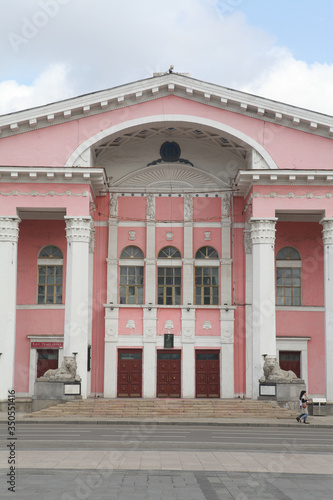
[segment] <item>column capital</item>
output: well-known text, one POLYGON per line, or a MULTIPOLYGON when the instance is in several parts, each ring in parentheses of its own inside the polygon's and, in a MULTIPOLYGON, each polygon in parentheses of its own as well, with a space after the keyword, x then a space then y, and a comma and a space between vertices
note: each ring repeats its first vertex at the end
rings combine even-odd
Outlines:
POLYGON ((320 224, 324 225, 323 226, 323 230, 322 233, 323 237, 323 241, 324 245, 332 245, 333 243, 333 218, 324 218, 320 220, 320 224))
POLYGON ((92 220, 90 216, 76 217, 68 216, 64 217, 66 224, 66 235, 68 243, 77 242, 81 242, 90 243, 91 237, 91 222, 92 220))
POLYGON ((22 220, 17 216, 4 216, 0 218, 0 241, 16 243, 18 242, 19 228, 19 224, 22 220))
POLYGON ((274 245, 275 239, 275 233, 276 231, 275 226, 278 218, 251 218, 249 222, 251 223, 251 236, 252 244, 269 244, 274 245))

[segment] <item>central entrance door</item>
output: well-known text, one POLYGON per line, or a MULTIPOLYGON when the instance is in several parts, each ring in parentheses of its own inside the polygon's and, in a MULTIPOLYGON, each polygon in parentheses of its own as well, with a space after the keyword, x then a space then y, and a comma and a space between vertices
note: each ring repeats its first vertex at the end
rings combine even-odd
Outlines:
POLYGON ((120 349, 118 352, 118 378, 117 397, 141 397, 142 391, 142 351, 138 349, 120 349))
POLYGON ((196 398, 220 398, 220 372, 219 351, 205 350, 196 350, 196 398))
POLYGON ((157 397, 174 398, 180 398, 181 394, 181 351, 169 350, 157 351, 157 397))
POLYGON ((52 369, 58 369, 58 349, 37 349, 37 378, 42 377, 47 370, 52 369))
POLYGON ((301 378, 300 361, 300 352, 298 351, 280 351, 279 354, 279 363, 281 368, 286 371, 291 370, 295 373, 298 378, 301 378))

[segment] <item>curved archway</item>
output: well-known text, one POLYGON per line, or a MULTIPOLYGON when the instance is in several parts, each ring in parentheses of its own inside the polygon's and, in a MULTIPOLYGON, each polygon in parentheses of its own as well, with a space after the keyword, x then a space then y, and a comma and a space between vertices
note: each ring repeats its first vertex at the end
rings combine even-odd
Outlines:
POLYGON ((76 166, 91 166, 91 162, 90 149, 93 145, 97 145, 106 138, 125 130, 130 130, 140 126, 148 127, 146 125, 152 126, 163 123, 165 125, 176 123, 178 124, 202 126, 208 129, 222 132, 229 135, 244 145, 250 146, 254 150, 263 158, 265 164, 265 168, 270 169, 277 169, 276 163, 263 146, 252 138, 240 131, 234 128, 220 122, 196 116, 186 115, 156 115, 152 116, 144 117, 123 122, 101 131, 95 134, 78 146, 69 157, 65 166, 71 167, 76 166))

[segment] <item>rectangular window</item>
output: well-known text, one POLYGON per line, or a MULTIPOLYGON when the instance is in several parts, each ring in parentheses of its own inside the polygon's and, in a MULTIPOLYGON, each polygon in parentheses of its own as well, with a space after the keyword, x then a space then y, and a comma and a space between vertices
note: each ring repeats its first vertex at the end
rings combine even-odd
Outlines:
POLYGON ((158 267, 158 281, 157 285, 158 303, 160 305, 181 305, 181 267, 158 267))
POLYGON ((195 267, 195 305, 219 305, 219 267, 195 267))
POLYGON ((276 274, 277 285, 276 294, 277 294, 276 301, 277 306, 301 306, 301 268, 292 268, 276 267, 276 274))
POLYGON ((63 266, 44 265, 40 265, 38 268, 38 304, 62 304, 62 288, 63 270, 63 266))
POLYGON ((133 266, 120 266, 119 289, 119 300, 120 304, 143 304, 144 280, 144 266, 137 267, 133 266))

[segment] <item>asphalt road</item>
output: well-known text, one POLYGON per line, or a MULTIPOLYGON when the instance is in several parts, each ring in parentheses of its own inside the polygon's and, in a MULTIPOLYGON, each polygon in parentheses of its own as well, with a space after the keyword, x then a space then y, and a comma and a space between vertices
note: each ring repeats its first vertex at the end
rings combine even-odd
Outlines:
MULTIPOLYGON (((117 449, 130 450, 198 450, 253 451, 295 453, 333 453, 333 434, 331 428, 313 428, 303 425, 288 427, 258 427, 189 425, 135 424, 117 425, 107 424, 43 424, 28 424, 18 425, 16 431, 18 450, 71 450, 76 449, 113 450, 117 449)), ((4 442, 7 437, 7 425, 0 423, 0 441, 4 442)))

